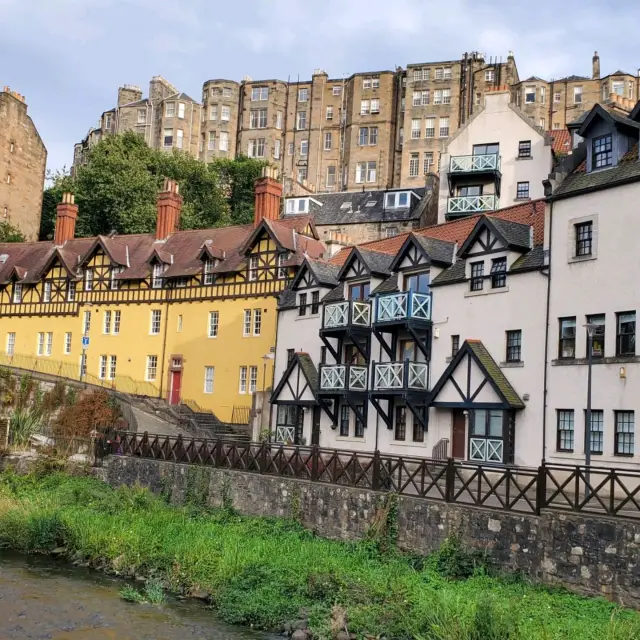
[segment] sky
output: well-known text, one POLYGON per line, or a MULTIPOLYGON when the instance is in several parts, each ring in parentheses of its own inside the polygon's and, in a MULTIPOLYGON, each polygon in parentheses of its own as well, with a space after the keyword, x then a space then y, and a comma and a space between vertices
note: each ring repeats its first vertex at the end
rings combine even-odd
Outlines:
POLYGON ((466 50, 504 58, 513 49, 521 80, 533 75, 549 79, 573 74, 590 76, 593 51, 599 51, 603 76, 620 68, 634 75, 640 66, 640 39, 630 36, 640 22, 640 4, 635 0, 612 0, 606 4, 592 0, 451 0, 245 0, 241 2, 214 0, 0 0, 0 86, 7 85, 26 96, 28 108, 48 150, 48 168, 54 170, 71 164, 74 144, 82 139, 104 111, 115 106, 118 85, 137 84, 147 93, 150 78, 159 74, 198 101, 203 82, 212 78, 310 78, 313 69, 322 68, 333 78, 357 72, 384 70, 415 63, 458 59, 466 50))

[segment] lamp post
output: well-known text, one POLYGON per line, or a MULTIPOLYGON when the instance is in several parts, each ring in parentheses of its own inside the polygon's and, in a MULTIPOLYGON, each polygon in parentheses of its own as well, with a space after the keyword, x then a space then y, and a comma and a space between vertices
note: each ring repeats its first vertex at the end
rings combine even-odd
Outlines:
POLYGON ((592 412, 591 408, 592 402, 592 367, 593 339, 597 325, 593 323, 588 323, 584 325, 587 332, 587 352, 588 366, 587 389, 587 398, 585 422, 585 435, 584 439, 585 455, 585 501, 589 496, 589 488, 590 476, 589 471, 591 460, 591 439, 592 423, 591 416, 592 412))

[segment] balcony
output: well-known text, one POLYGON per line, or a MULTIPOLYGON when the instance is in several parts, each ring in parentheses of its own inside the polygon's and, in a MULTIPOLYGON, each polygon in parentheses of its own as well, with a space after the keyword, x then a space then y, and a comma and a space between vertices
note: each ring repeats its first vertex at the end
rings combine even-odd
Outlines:
POLYGON ((449 197, 447 205, 447 220, 459 218, 478 213, 495 211, 498 207, 498 198, 494 195, 480 195, 478 196, 469 196, 449 197))
POLYGON ((357 392, 366 392, 368 388, 368 367, 365 365, 353 365, 340 364, 336 365, 320 365, 320 394, 335 395, 336 393, 357 392))
POLYGON ((391 394, 395 393, 412 392, 428 392, 428 364, 424 362, 419 362, 407 360, 403 362, 373 363, 373 393, 391 394))
POLYGON ((326 333, 338 333, 351 329, 359 329, 366 330, 371 328, 371 301, 359 301, 349 300, 325 305, 323 312, 323 317, 322 330, 326 333))
POLYGON ((501 166, 500 156, 496 154, 487 154, 485 155, 455 156, 450 157, 449 174, 452 175, 469 174, 476 175, 486 173, 500 172, 500 164, 501 166))
POLYGON ((412 320, 427 322, 431 321, 431 294, 418 293, 409 291, 394 294, 382 295, 376 299, 374 324, 406 322, 412 320))

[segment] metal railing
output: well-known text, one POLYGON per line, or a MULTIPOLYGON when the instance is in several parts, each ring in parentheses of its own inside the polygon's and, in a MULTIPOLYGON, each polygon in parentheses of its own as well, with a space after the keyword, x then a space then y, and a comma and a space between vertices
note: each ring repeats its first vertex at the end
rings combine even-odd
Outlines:
POLYGON ((142 395, 154 397, 159 397, 159 388, 151 382, 135 380, 127 376, 118 375, 109 379, 103 379, 88 372, 81 376, 79 363, 65 362, 42 356, 29 356, 21 354, 8 354, 0 351, 0 365, 27 372, 43 374, 74 381, 84 384, 136 395, 142 395))
POLYGON ((432 458, 439 460, 446 460, 448 457, 449 439, 445 438, 441 438, 438 442, 432 449, 432 458))
POLYGON ((428 364, 426 363, 406 360, 402 362, 379 363, 373 362, 373 389, 378 391, 395 390, 411 390, 428 391, 428 364))
POLYGON ((375 323, 381 323, 409 319, 415 319, 427 321, 431 319, 431 305, 432 299, 431 294, 418 293, 411 291, 407 291, 399 293, 383 295, 376 298, 375 309, 375 323))
POLYGON ((387 455, 380 452, 362 452, 270 443, 240 443, 221 440, 185 439, 181 436, 161 436, 118 431, 96 441, 96 454, 99 458, 110 455, 135 457, 233 470, 383 491, 390 491, 409 496, 515 512, 537 514, 543 509, 589 513, 597 515, 640 519, 640 471, 625 471, 603 468, 544 464, 537 468, 480 464, 448 459, 423 458, 387 455))
POLYGON ((320 391, 345 391, 349 390, 354 391, 367 391, 368 387, 368 367, 361 365, 328 365, 324 364, 320 366, 320 391))
POLYGON ((497 210, 498 206, 498 198, 494 195, 481 195, 477 196, 463 196, 449 197, 447 204, 447 216, 453 217, 497 210))
POLYGON ((452 156, 450 159, 449 174, 461 173, 495 171, 500 171, 500 156, 497 154, 481 154, 483 155, 452 156))
POLYGON ((361 301, 350 300, 324 305, 322 329, 329 329, 346 328, 350 326, 361 327, 365 328, 371 325, 371 301, 361 301))

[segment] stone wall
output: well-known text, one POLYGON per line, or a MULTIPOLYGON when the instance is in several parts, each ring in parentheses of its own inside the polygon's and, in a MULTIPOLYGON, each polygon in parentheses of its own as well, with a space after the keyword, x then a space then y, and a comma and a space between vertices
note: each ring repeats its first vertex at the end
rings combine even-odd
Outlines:
MULTIPOLYGON (((487 558, 505 571, 524 571, 534 581, 552 585, 561 584, 575 592, 587 595, 602 595, 629 606, 640 607, 640 522, 547 511, 539 517, 430 501, 422 499, 400 496, 398 518, 399 532, 398 545, 405 550, 426 555, 435 550, 450 533, 459 533, 465 546, 484 552, 487 558)), ((369 529, 383 495, 374 491, 247 473, 124 457, 112 456, 100 472, 103 479, 113 485, 140 483, 157 492, 171 490, 171 500, 181 503, 191 474, 204 474, 204 486, 208 488, 208 504, 219 507, 226 502, 243 514, 261 516, 296 517, 306 526, 327 538, 351 540, 362 538, 369 529)))

